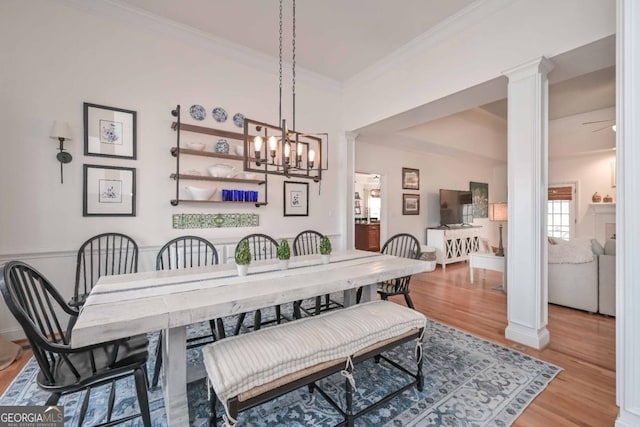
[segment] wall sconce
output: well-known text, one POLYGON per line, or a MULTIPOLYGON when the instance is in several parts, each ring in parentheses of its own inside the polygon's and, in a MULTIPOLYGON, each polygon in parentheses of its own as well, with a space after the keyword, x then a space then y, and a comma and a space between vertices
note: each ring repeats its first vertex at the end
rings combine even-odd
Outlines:
POLYGON ((56 157, 60 164, 60 171, 61 185, 63 182, 63 164, 72 162, 72 158, 71 154, 65 151, 63 145, 65 140, 70 141, 72 140, 70 127, 68 123, 55 120, 53 124, 50 134, 50 138, 59 140, 59 152, 56 157))

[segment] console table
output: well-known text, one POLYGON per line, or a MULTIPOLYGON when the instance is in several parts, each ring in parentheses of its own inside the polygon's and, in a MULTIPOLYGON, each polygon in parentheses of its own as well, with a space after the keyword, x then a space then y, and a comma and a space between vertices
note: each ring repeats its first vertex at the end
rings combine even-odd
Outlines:
POLYGON ((447 264, 468 260, 469 253, 478 252, 480 245, 480 240, 478 234, 479 227, 465 227, 463 228, 431 228, 427 229, 427 244, 436 248, 436 263, 441 265, 445 272, 447 264))
POLYGON ((502 287, 505 292, 506 290, 506 258, 501 256, 497 256, 490 253, 469 253, 470 284, 474 284, 474 269, 479 268, 485 270, 486 275, 486 269, 501 272, 503 275, 503 280, 502 287))

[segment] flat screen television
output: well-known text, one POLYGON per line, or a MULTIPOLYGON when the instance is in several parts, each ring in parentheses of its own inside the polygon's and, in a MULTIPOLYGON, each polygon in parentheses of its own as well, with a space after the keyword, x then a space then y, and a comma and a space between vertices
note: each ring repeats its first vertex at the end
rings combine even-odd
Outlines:
POLYGON ((440 201, 440 222, 441 226, 454 225, 470 225, 473 220, 472 197, 471 191, 466 190, 462 191, 458 190, 450 190, 440 189, 439 195, 440 201))

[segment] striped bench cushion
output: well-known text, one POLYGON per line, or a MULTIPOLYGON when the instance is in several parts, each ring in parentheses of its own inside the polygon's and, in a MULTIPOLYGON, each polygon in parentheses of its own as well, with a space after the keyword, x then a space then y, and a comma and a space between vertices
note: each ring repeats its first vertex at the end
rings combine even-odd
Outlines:
POLYGON ((344 309, 267 328, 247 334, 224 339, 203 347, 203 357, 206 370, 213 387, 221 402, 225 402, 231 398, 252 389, 298 371, 326 362, 348 357, 378 342, 399 336, 411 330, 426 327, 426 318, 421 313, 403 306, 387 301, 373 301, 344 309))

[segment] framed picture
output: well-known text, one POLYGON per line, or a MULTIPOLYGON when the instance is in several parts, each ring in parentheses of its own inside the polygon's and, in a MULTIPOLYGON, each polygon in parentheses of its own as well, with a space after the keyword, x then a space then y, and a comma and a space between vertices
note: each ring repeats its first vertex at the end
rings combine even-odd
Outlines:
POLYGON ((402 171, 402 189, 419 190, 419 169, 404 168, 403 166, 402 171))
POLYGON ((302 182, 284 181, 284 216, 308 216, 308 183, 302 182))
POLYGON ((136 112, 117 108, 87 103, 84 103, 84 155, 136 159, 136 112))
POLYGON ((354 206, 354 211, 355 215, 361 215, 361 207, 356 206, 355 208, 354 206))
POLYGON ((403 194, 403 200, 402 215, 419 215, 420 211, 420 194, 403 194))
POLYGON ((470 182, 469 188, 471 192, 472 197, 473 209, 473 218, 488 218, 488 183, 470 182))
POLYGON ((135 168, 94 165, 85 164, 83 168, 83 216, 136 216, 136 195, 135 168))

